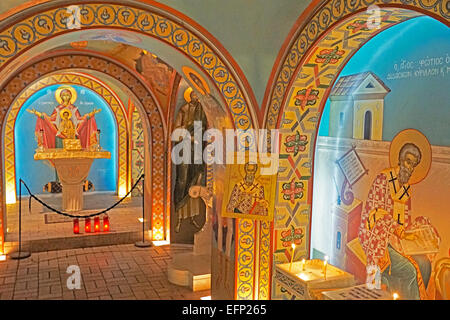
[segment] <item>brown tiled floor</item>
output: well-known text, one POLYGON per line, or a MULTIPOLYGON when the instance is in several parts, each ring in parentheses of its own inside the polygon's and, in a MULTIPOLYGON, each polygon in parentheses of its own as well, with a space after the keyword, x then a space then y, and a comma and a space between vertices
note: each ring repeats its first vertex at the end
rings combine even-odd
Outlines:
POLYGON ((190 299, 195 300, 201 297, 210 295, 210 291, 192 292, 189 288, 177 286, 169 283, 167 279, 167 265, 171 258, 170 255, 176 252, 183 252, 188 249, 167 246, 144 248, 137 248, 131 244, 90 248, 33 253, 31 257, 20 261, 9 259, 0 263, 0 299, 69 299, 162 299, 166 300, 177 299, 190 299), (81 272, 81 290, 68 290, 66 283, 70 275, 66 272, 69 265, 79 265, 81 272))

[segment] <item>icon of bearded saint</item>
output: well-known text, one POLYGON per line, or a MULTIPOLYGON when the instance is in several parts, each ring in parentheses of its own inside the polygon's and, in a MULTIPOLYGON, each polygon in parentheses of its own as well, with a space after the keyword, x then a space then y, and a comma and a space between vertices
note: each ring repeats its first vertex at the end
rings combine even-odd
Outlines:
POLYGON ((61 86, 56 92, 55 97, 59 105, 57 105, 50 116, 44 113, 39 112, 34 109, 28 111, 36 115, 37 117, 35 132, 39 142, 45 148, 50 149, 63 147, 62 139, 71 139, 76 138, 81 140, 81 144, 84 149, 88 148, 92 145, 97 143, 96 138, 97 127, 94 115, 100 111, 100 109, 95 109, 82 117, 77 107, 73 104, 76 100, 77 96, 75 89, 68 86, 61 86), (70 122, 74 126, 75 136, 71 129, 68 137, 66 128, 70 122), (62 115, 70 115, 68 119, 62 118, 62 115))
POLYGON ((439 247, 440 239, 439 234, 427 217, 421 216, 417 217, 413 220, 411 216, 411 199, 412 195, 411 186, 425 178, 431 165, 431 147, 425 136, 417 130, 407 129, 399 133, 391 142, 390 155, 391 168, 387 168, 377 175, 369 191, 368 197, 362 214, 358 237, 367 258, 367 266, 379 268, 383 282, 389 291, 398 292, 402 298, 410 300, 427 298, 426 288, 429 282, 431 273, 431 260, 435 257, 430 254, 414 254, 408 255, 404 252, 401 241, 418 241, 416 233, 412 231, 428 227, 439 247))
POLYGON ((258 171, 258 165, 254 163, 246 163, 244 166, 245 177, 239 183, 234 185, 230 198, 227 205, 227 211, 237 213, 249 214, 267 216, 268 214, 268 204, 264 194, 264 186, 258 183, 255 178, 258 171))

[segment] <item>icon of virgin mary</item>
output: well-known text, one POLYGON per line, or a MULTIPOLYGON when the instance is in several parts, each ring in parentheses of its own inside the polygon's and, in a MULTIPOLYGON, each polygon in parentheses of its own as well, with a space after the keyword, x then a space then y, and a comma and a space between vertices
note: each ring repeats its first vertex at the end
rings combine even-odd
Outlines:
POLYGON ((56 90, 55 97, 59 105, 57 105, 50 116, 44 113, 39 112, 34 109, 28 111, 36 115, 37 117, 35 132, 38 137, 39 145, 48 149, 59 148, 63 148, 63 139, 80 139, 82 148, 87 149, 92 145, 97 144, 97 127, 94 115, 102 110, 100 109, 95 109, 91 112, 82 116, 77 108, 74 104, 77 98, 77 92, 73 87, 67 86, 62 86, 56 90), (67 130, 68 125, 75 130, 67 130))

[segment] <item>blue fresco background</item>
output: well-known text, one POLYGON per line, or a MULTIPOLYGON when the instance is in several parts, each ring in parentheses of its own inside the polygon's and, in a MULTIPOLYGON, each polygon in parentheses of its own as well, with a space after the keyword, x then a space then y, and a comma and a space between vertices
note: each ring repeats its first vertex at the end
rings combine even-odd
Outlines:
MULTIPOLYGON (((16 173, 16 178, 17 194, 19 189, 19 178, 22 178, 30 188, 33 193, 39 194, 43 193, 42 189, 44 184, 55 179, 55 171, 47 161, 35 161, 33 157, 37 146, 35 135, 36 116, 25 110, 34 108, 40 112, 44 112, 50 115, 58 104, 55 98, 55 93, 60 85, 52 85, 37 92, 28 99, 19 112, 16 120, 15 131, 16 173)), ((94 160, 89 175, 87 179, 93 182, 96 191, 115 191, 117 183, 117 127, 113 113, 103 98, 93 91, 84 87, 73 85, 72 86, 77 92, 78 96, 75 105, 79 110, 82 116, 96 108, 103 110, 95 116, 98 129, 101 129, 100 143, 104 150, 111 152, 111 159, 98 159, 94 160)), ((26 190, 22 190, 22 195, 27 195, 26 190)))
MULTIPOLYGON (((385 97, 383 140, 390 141, 399 131, 409 128, 414 128, 425 134, 432 145, 450 146, 450 128, 449 124, 450 112, 450 29, 440 22, 429 17, 418 17, 392 27, 382 32, 367 42, 349 61, 342 71, 338 79, 342 76, 368 71, 374 72, 392 91, 385 97), (388 74, 395 74, 394 65, 400 66, 403 60, 416 62, 411 71, 413 75, 416 70, 428 68, 416 63, 422 59, 443 57, 444 64, 439 66, 444 68, 444 75, 414 77, 388 80, 388 74)), ((329 98, 325 106, 319 129, 319 135, 328 137, 329 115, 329 108, 330 104, 329 98)))

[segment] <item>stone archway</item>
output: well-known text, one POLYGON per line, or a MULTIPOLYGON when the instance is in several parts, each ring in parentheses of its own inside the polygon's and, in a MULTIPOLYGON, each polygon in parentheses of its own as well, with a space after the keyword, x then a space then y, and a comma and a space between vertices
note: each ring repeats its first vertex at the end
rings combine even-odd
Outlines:
MULTIPOLYGON (((149 121, 152 140, 151 148, 152 152, 152 161, 149 168, 152 172, 151 176, 148 178, 147 187, 149 197, 158 197, 156 203, 163 207, 163 200, 159 197, 164 194, 164 158, 160 156, 164 153, 164 124, 160 115, 158 106, 154 99, 150 89, 140 79, 136 77, 121 64, 101 57, 94 57, 89 54, 60 52, 52 54, 53 56, 34 60, 27 65, 2 88, 0 95, 0 100, 3 105, 13 105, 16 96, 20 95, 21 89, 29 85, 48 74, 52 74, 62 69, 69 73, 71 69, 78 71, 86 68, 106 74, 120 81, 131 90, 145 108, 145 112, 149 121), (152 150, 156 150, 159 153, 155 156, 152 150)), ((125 149, 121 156, 123 162, 127 163, 127 157, 126 148, 128 144, 128 138, 124 140, 125 145, 125 149)), ((124 126, 123 130, 128 131, 128 125, 124 118, 121 125, 124 126)), ((160 222, 162 235, 164 223, 162 218, 160 222)), ((124 178, 128 177, 126 165, 125 167, 124 178)), ((127 180, 124 180, 125 187, 127 187, 127 180)))
POLYGON ((280 169, 278 179, 279 192, 276 201, 276 211, 273 231, 266 239, 273 242, 271 253, 274 263, 286 262, 290 256, 289 246, 285 236, 290 230, 303 235, 303 240, 296 254, 296 259, 310 254, 311 215, 314 163, 314 154, 318 128, 324 106, 331 89, 341 70, 357 50, 378 33, 404 21, 425 14, 449 25, 448 1, 421 1, 417 2, 405 1, 392 1, 387 4, 382 1, 315 1, 302 16, 307 19, 300 28, 292 30, 290 38, 286 40, 284 51, 280 52, 278 64, 274 66, 265 105, 266 109, 265 128, 279 128, 281 137, 280 158, 280 169), (301 182, 303 186, 302 195, 299 199, 292 201, 283 197, 283 187, 287 187, 294 182, 301 182), (373 12, 366 9, 373 4, 379 5, 379 24, 374 28, 369 25, 373 12), (287 148, 284 144, 286 139, 298 141, 298 145, 293 148, 287 148))

